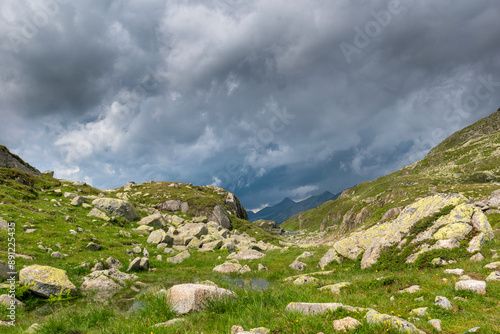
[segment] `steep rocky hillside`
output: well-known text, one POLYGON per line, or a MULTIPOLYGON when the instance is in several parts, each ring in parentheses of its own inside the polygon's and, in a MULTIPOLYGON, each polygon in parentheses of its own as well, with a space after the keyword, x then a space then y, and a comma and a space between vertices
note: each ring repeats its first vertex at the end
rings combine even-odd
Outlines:
POLYGON ((18 156, 10 152, 7 147, 0 145, 0 168, 13 168, 24 172, 29 174, 36 175, 41 175, 41 173, 35 168, 30 165, 24 161, 18 156))
MULTIPOLYGON (((439 193, 458 193, 463 195, 469 200, 481 200, 500 188, 500 110, 460 131, 456 132, 436 147, 421 161, 373 181, 365 182, 343 192, 337 200, 326 203, 316 208, 299 214, 289 219, 280 226, 287 230, 296 230, 300 229, 315 230, 322 228, 331 232, 329 240, 336 240, 347 232, 365 228, 381 221, 389 220, 397 216, 403 208, 420 198, 439 193)), ((498 214, 494 211, 486 211, 494 226, 498 220, 498 214)))

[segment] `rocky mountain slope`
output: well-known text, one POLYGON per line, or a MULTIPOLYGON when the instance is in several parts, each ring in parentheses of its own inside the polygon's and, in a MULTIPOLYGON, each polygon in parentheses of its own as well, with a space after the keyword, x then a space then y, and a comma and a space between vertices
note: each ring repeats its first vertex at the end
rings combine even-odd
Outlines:
POLYGON ((343 192, 338 199, 297 215, 284 222, 281 227, 287 230, 296 230, 300 229, 317 230, 322 227, 332 232, 331 241, 350 231, 365 228, 379 222, 391 219, 397 216, 404 207, 414 202, 419 198, 438 193, 460 193, 470 200, 480 200, 500 188, 500 110, 489 116, 462 130, 455 133, 429 152, 424 159, 400 170, 372 181, 365 182, 343 192))
POLYGON ((293 216, 299 213, 316 207, 328 201, 334 200, 341 194, 333 194, 327 191, 319 195, 313 196, 301 201, 296 202, 288 198, 273 206, 267 207, 264 208, 255 213, 251 212, 248 213, 250 221, 265 220, 275 221, 278 225, 293 216))
POLYGON ((38 170, 22 160, 20 157, 10 152, 7 147, 0 145, 0 168, 11 168, 19 170, 29 174, 36 175, 42 175, 38 170))

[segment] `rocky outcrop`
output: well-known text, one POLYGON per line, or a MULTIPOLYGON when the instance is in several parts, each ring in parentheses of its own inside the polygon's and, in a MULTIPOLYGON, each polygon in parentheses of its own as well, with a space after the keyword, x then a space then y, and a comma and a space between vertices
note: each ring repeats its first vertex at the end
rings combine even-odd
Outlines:
POLYGON ((483 243, 493 239, 493 232, 484 213, 479 209, 469 204, 464 204, 467 200, 464 196, 457 194, 437 194, 419 200, 405 208, 395 220, 378 224, 363 231, 355 232, 349 236, 335 243, 320 261, 320 267, 323 268, 333 261, 339 262, 342 257, 355 260, 362 254, 361 267, 367 268, 375 264, 384 250, 393 245, 400 243, 409 233, 414 224, 422 219, 430 216, 448 206, 456 206, 450 213, 437 219, 432 225, 417 235, 413 242, 423 242, 417 252, 407 262, 414 262, 419 254, 435 249, 458 247, 460 241, 467 237, 471 232, 479 233, 469 244, 469 251, 480 249, 483 243))
POLYGON ((276 222, 269 220, 258 220, 253 222, 253 224, 254 224, 262 229, 267 232, 273 234, 278 234, 280 235, 285 232, 284 230, 277 225, 276 226, 276 222))
POLYGON ((76 295, 77 291, 76 287, 68 278, 65 271, 63 270, 47 266, 33 265, 22 269, 20 272, 19 281, 20 283, 28 286, 29 290, 35 294, 48 299, 51 296, 56 296, 62 294, 70 293, 72 295, 76 295))
POLYGON ((236 297, 235 293, 229 290, 210 285, 196 284, 183 284, 179 285, 175 285, 166 292, 167 298, 174 310, 180 314, 185 314, 190 312, 203 310, 208 300, 214 299, 218 299, 226 297, 236 297))
POLYGON ((98 209, 104 211, 114 216, 118 217, 122 217, 126 219, 131 221, 137 219, 138 215, 135 209, 130 202, 119 199, 109 198, 101 198, 93 200, 92 204, 98 209))
POLYGON ((0 145, 0 168, 9 168, 16 169, 25 173, 33 175, 38 175, 36 176, 43 175, 37 169, 31 166, 25 162, 18 156, 12 153, 4 146, 0 145))

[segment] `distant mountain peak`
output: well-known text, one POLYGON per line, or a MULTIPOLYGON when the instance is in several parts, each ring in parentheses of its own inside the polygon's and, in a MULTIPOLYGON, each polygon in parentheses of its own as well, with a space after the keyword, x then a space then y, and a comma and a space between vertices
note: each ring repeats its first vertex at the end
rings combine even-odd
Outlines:
POLYGON ((299 213, 316 207, 327 201, 336 199, 339 195, 335 195, 328 191, 326 191, 319 195, 309 197, 301 201, 294 201, 288 197, 286 197, 279 203, 273 206, 267 206, 256 212, 249 212, 249 221, 255 221, 261 219, 274 221, 278 224, 299 213))

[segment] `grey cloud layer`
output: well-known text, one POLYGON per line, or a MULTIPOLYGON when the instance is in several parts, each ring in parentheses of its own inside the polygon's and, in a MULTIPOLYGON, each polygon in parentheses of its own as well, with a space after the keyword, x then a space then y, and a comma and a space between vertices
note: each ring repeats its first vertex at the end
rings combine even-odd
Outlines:
POLYGON ((287 196, 299 198, 324 190, 339 191, 360 181, 376 177, 422 158, 429 149, 454 131, 496 110, 499 102, 500 81, 499 4, 495 1, 460 1, 420 2, 408 0, 392 1, 286 1, 282 0, 144 1, 16 1, 10 0, 0 3, 1 22, 0 103, 0 141, 38 167, 55 170, 58 177, 87 180, 100 188, 122 186, 126 181, 175 180, 200 184, 218 184, 236 192, 248 209, 276 202, 287 196), (27 20, 36 27, 36 35, 18 40, 18 52, 13 51, 13 36, 22 36, 27 20), (47 19, 44 23, 41 12, 45 11, 47 19))

